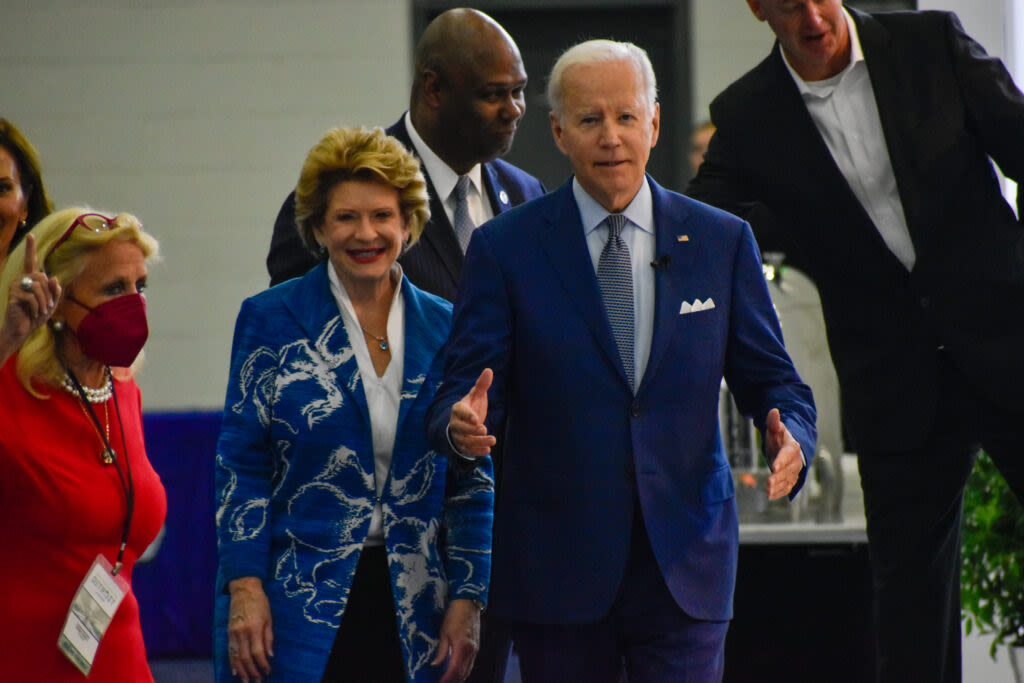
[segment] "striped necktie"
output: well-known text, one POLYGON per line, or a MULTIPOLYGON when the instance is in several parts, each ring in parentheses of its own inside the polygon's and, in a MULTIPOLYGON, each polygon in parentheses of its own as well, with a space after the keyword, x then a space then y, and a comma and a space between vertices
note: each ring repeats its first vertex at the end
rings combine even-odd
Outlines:
POLYGON ((597 271, 597 276, 606 311, 625 372, 631 388, 635 388, 634 367, 634 306, 631 258, 628 247, 621 237, 621 232, 627 222, 627 218, 621 214, 609 214, 605 220, 609 231, 608 239, 600 255, 597 271))
POLYGON ((468 197, 470 184, 469 176, 461 175, 458 180, 452 194, 455 196, 456 202, 454 213, 454 228, 461 250, 465 253, 473 231, 476 227, 469 213, 468 197))

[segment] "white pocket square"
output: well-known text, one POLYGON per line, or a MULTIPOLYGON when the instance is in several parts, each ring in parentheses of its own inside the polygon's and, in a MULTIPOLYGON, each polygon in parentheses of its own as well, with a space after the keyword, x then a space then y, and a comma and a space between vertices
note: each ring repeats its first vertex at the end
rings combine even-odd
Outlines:
POLYGON ((715 308, 715 304, 712 298, 709 297, 707 300, 702 302, 699 298, 695 299, 692 303, 685 301, 682 302, 679 312, 680 315, 696 312, 708 310, 715 308))

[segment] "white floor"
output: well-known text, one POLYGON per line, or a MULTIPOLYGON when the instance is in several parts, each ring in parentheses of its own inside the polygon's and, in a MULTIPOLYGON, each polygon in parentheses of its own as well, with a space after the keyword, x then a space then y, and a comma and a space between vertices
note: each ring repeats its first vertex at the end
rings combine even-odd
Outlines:
MULTIPOLYGON (((989 655, 990 638, 975 636, 964 639, 964 683, 1015 683, 1014 676, 1006 653, 1001 648, 994 663, 989 655)), ((213 680, 212 662, 202 660, 182 661, 169 661, 153 662, 153 673, 157 683, 206 683, 213 680)), ((519 683, 518 662, 514 660, 506 678, 506 683, 519 683)))
POLYGON ((1008 655, 1004 648, 999 648, 996 661, 992 660, 989 653, 992 639, 986 636, 974 635, 964 638, 963 655, 964 675, 963 679, 964 683, 1016 683, 1008 655))

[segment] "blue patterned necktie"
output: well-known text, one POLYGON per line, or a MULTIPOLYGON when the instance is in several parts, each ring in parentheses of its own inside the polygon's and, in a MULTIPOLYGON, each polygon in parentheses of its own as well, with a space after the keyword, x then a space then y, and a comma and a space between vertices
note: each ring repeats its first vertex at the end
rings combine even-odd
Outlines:
POLYGON ((461 250, 465 253, 475 226, 469 212, 468 198, 470 182, 469 176, 463 175, 459 177, 453 192, 456 202, 454 213, 454 228, 461 250))
POLYGON ((631 387, 635 387, 634 370, 634 306, 631 258, 628 247, 621 237, 621 232, 627 222, 627 218, 621 214, 609 214, 605 220, 609 230, 608 239, 600 255, 597 271, 597 277, 608 317, 624 369, 631 387))

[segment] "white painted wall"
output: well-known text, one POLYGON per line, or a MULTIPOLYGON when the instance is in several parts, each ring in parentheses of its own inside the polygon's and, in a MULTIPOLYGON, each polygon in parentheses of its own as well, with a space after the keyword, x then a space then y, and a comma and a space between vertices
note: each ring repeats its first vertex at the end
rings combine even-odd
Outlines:
POLYGON ((139 378, 148 410, 222 407, 233 325, 242 298, 267 286, 264 263, 274 216, 297 176, 306 152, 329 126, 341 124, 392 124, 407 105, 411 69, 411 14, 406 0, 288 1, 107 0, 87 4, 69 0, 6 0, 0 23, 0 113, 20 126, 42 155, 46 184, 57 206, 86 203, 96 208, 134 212, 161 242, 164 262, 153 268, 148 299, 151 325, 147 364, 139 378))
POLYGON ((693 82, 694 86, 692 119, 695 124, 709 119, 708 108, 714 97, 728 85, 741 76, 767 56, 774 42, 774 36, 768 26, 756 20, 744 0, 692 0, 693 82))

